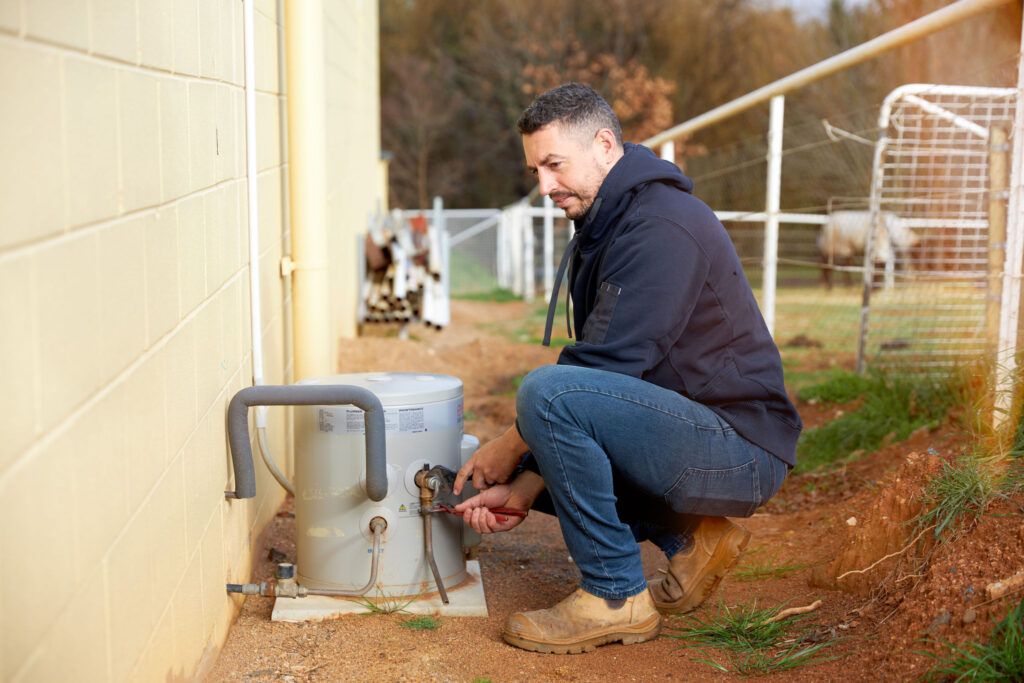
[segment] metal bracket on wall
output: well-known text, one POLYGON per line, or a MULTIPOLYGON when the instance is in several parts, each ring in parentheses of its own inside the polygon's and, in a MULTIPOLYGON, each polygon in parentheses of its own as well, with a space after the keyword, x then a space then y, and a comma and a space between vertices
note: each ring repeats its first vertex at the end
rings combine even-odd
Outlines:
POLYGON ((284 255, 281 260, 280 266, 281 278, 287 278, 295 271, 297 267, 295 263, 289 255, 284 255))

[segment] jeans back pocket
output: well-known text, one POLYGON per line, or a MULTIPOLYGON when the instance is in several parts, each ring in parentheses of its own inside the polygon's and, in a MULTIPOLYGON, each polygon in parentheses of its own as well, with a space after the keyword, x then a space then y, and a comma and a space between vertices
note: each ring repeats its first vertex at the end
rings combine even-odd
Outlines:
POLYGON ((710 516, 750 517, 761 503, 759 476, 756 459, 752 459, 745 464, 725 469, 687 468, 672 487, 663 496, 676 513, 710 516))

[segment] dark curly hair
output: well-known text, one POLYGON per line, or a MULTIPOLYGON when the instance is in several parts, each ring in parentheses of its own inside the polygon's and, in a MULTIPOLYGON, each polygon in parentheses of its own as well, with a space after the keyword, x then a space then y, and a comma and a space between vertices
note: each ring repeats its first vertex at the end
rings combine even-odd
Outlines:
POLYGON ((619 146, 623 145, 621 127, 619 121, 609 105, 595 90, 583 84, 570 82, 547 91, 536 98, 524 111, 516 123, 519 134, 528 135, 553 122, 559 122, 581 136, 592 136, 605 127, 612 131, 619 146))

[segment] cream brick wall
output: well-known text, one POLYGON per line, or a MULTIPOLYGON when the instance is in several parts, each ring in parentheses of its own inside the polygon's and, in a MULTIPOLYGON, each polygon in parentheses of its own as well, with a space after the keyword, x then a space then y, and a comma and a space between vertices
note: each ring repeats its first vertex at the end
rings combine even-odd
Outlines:
MULTIPOLYGON (((249 580, 253 540, 277 509, 284 493, 257 462, 257 499, 228 502, 222 493, 234 485, 223 425, 226 405, 237 390, 252 384, 241 0, 0 0, 0 327, 0 430, 0 548, 21 561, 0 563, 0 681, 138 681, 194 678, 216 657, 242 599, 225 594, 224 584, 249 580)), ((355 292, 353 244, 380 192, 370 183, 379 151, 376 0, 330 4, 324 24, 328 42, 328 147, 334 307, 339 332, 351 334, 355 292)), ((256 2, 260 273, 264 374, 267 384, 291 380, 291 289, 278 270, 289 243, 281 0, 256 2)), ((292 424, 286 409, 270 410, 268 433, 272 451, 287 471, 291 464, 292 424)))

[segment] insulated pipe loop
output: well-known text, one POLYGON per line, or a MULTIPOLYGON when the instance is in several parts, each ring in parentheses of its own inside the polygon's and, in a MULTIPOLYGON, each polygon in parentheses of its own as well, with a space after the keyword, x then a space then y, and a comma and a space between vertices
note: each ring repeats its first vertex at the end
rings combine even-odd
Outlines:
POLYGON ((365 388, 347 385, 263 385, 245 388, 236 393, 229 404, 227 420, 236 490, 226 492, 227 498, 252 498, 255 494, 255 475, 248 423, 248 408, 253 406, 316 405, 353 405, 363 410, 365 415, 365 460, 367 496, 374 501, 380 501, 387 495, 388 485, 386 469, 385 426, 384 408, 377 396, 365 388))

